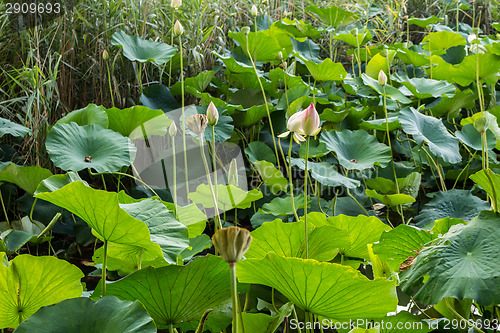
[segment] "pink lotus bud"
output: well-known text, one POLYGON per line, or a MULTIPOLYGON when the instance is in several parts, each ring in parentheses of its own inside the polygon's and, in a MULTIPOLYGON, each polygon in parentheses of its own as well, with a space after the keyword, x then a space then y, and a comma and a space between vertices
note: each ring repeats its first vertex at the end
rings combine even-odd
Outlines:
POLYGON ((258 9, 254 3, 251 8, 251 12, 252 16, 256 17, 257 15, 258 17, 258 9))
POLYGON ((302 116, 302 130, 304 135, 309 136, 314 136, 318 134, 321 128, 320 127, 320 120, 319 115, 314 106, 312 102, 309 107, 302 112, 304 112, 302 116))
POLYGON ((182 35, 184 31, 184 29, 180 22, 177 20, 174 25, 174 26, 173 30, 175 35, 178 36, 182 35))
POLYGON ((207 113, 208 125, 211 126, 215 126, 217 123, 219 118, 219 114, 217 109, 213 103, 212 101, 211 101, 207 109, 207 113))
POLYGON ((172 0, 171 3, 171 7, 175 8, 173 9, 178 9, 182 4, 182 0, 172 0))

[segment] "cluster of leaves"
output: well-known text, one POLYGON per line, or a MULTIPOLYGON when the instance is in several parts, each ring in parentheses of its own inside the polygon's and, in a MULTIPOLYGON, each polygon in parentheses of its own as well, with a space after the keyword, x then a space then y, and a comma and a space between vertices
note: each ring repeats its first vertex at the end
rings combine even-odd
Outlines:
MULTIPOLYGON (((0 196, 5 219, 0 245, 4 265, 0 267, 0 326, 22 332, 53 331, 153 332, 159 329, 220 332, 231 323, 229 266, 218 256, 199 254, 211 247, 209 210, 224 210, 224 226, 238 224, 253 228, 251 247, 236 268, 240 294, 247 294, 241 321, 249 332, 274 332, 292 312, 299 319, 356 320, 420 322, 425 318, 469 319, 473 305, 483 320, 498 316, 500 297, 499 235, 500 173, 496 151, 500 146, 498 83, 500 76, 500 38, 469 27, 457 32, 435 22, 420 44, 372 45, 372 30, 355 26, 357 15, 337 7, 306 9, 325 27, 318 29, 306 21, 285 19, 273 22, 266 16, 256 17, 253 28, 228 33, 236 47, 223 53, 214 53, 221 63, 218 70, 204 72, 168 87, 159 83, 141 87, 140 105, 123 109, 92 105, 69 113, 50 128, 45 144, 51 160, 64 174, 55 175, 40 166, 20 166, 9 161, 0 163, 0 181, 6 183, 0 196), (175 191, 156 192, 134 167, 148 157, 141 155, 136 143, 165 139, 166 150, 173 148, 176 135, 168 130, 183 118, 167 116, 180 107, 174 97, 184 93, 198 99, 203 106, 212 102, 222 114, 213 129, 206 129, 205 138, 215 147, 231 142, 245 152, 247 176, 256 176, 258 185, 249 191, 239 181, 215 186, 214 201, 212 184, 201 184, 189 194, 185 204, 177 204, 175 191), (103 246, 91 252, 97 275, 104 276, 89 298, 82 297, 81 269, 52 256, 14 255, 51 242, 59 217, 74 221, 65 229, 55 230, 79 238, 83 224, 103 246), (312 102, 320 113, 322 132, 302 146, 276 136, 286 131, 286 119, 312 102), (323 32, 353 48, 351 69, 329 58, 320 60, 317 40, 323 32), (122 185, 121 177, 134 177, 146 188, 139 194, 136 187, 122 185), (395 291, 412 298, 406 310, 390 316, 404 300, 395 291), (25 192, 15 208, 9 195, 18 188, 25 192), (309 176, 314 181, 299 194, 295 193, 309 176), (305 179, 293 175, 303 171, 305 179)), ((112 41, 130 62, 163 65, 172 60, 177 50, 164 43, 149 41, 117 31, 112 41)), ((23 137, 31 133, 29 129, 2 118, 0 136, 23 137)), ((206 107, 194 107, 188 112, 205 113, 206 107)), ((216 161, 218 150, 211 148, 211 154, 216 161)))

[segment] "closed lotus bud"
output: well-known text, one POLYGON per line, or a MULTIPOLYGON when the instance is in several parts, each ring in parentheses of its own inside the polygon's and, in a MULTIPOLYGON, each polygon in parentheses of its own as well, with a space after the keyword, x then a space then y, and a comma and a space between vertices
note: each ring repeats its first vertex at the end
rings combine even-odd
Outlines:
POLYGON ((288 120, 287 125, 287 129, 291 132, 298 132, 302 130, 302 116, 304 113, 304 111, 299 111, 292 115, 288 120))
POLYGON ((219 118, 219 114, 217 109, 213 103, 212 101, 211 101, 207 109, 207 115, 208 125, 211 126, 215 126, 217 123, 219 118))
POLYGON ((250 31, 250 28, 247 26, 245 26, 241 28, 241 32, 245 34, 246 35, 248 35, 250 31))
POLYGON ((473 34, 469 35, 468 34, 467 40, 469 44, 478 43, 479 41, 477 35, 473 34))
POLYGON ((378 82, 381 86, 385 86, 387 83, 387 77, 383 70, 380 70, 379 73, 378 78, 378 82))
POLYGON ((278 52, 276 56, 276 60, 280 61, 280 63, 283 59, 283 54, 281 50, 280 52, 278 52))
POLYGON ((237 163, 236 159, 232 159, 232 160, 229 167, 228 176, 228 184, 231 185, 238 187, 239 183, 238 178, 238 174, 237 163))
POLYGON ((223 260, 230 264, 233 264, 241 260, 243 256, 248 250, 250 246, 252 239, 249 231, 245 229, 238 227, 230 227, 228 228, 220 229, 213 235, 212 240, 213 245, 214 244, 215 248, 220 254, 223 260))
POLYGON ((183 34, 184 30, 184 29, 180 22, 177 20, 174 25, 174 34, 177 36, 179 36, 183 34))
POLYGON ((182 4, 182 0, 172 0, 171 3, 171 7, 175 9, 178 9, 182 4))
POLYGON ((255 4, 253 4, 251 8, 251 12, 252 16, 256 17, 258 14, 258 10, 255 4))
POLYGON ((170 126, 168 131, 170 136, 174 137, 176 135, 177 131, 177 127, 174 121, 173 120, 170 126))
POLYGON ((104 50, 102 54, 103 60, 107 60, 109 59, 109 55, 107 51, 108 50, 104 50))
POLYGON ((484 132, 490 127, 491 123, 490 118, 484 117, 485 116, 478 118, 474 121, 473 125, 478 132, 482 133, 484 132))
POLYGON ((199 135, 203 134, 207 126, 208 122, 207 116, 203 114, 195 114, 188 117, 185 122, 189 130, 198 135, 199 135))
POLYGON ((304 112, 302 116, 302 130, 304 135, 309 136, 316 136, 319 132, 321 130, 320 125, 320 120, 319 115, 315 108, 313 103, 312 102, 308 108, 304 110, 304 112))

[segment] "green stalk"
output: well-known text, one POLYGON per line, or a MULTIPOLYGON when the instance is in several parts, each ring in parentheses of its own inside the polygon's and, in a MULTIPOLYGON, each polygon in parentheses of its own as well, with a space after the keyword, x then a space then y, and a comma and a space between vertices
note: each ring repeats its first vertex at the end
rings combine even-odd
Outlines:
POLYGON ((308 161, 309 147, 309 143, 310 137, 308 136, 306 140, 306 146, 305 167, 305 172, 304 189, 305 193, 304 204, 304 210, 305 230, 305 259, 308 259, 308 237, 307 216, 308 194, 308 161))
POLYGON ((106 64, 108 76, 108 80, 110 92, 111 101, 112 103, 112 107, 115 107, 113 93, 111 81, 110 71, 108 62, 106 59, 106 64))
MULTIPOLYGON (((175 8, 172 12, 172 18, 171 22, 172 26, 171 37, 171 45, 175 44, 174 43, 174 29, 173 29, 175 21, 175 8)), ((168 85, 170 88, 171 82, 172 64, 172 60, 170 60, 169 69, 169 74, 168 85)), ((182 58, 182 53, 181 56, 182 58)))
POLYGON ((290 193, 291 197, 292 209, 296 220, 298 223, 299 219, 294 202, 294 192, 292 174, 291 155, 292 146, 293 140, 291 136, 290 138, 289 149, 288 153, 289 163, 288 168, 288 172, 290 187, 290 193))
POLYGON ((214 204, 214 208, 215 212, 214 220, 216 221, 215 226, 215 230, 216 232, 218 228, 222 229, 222 224, 220 218, 217 200, 214 191, 209 170, 208 165, 205 154, 204 155, 203 144, 203 139, 202 135, 203 134, 199 135, 199 142, 200 150, 207 177, 208 183, 214 204))
POLYGON ((39 240, 50 230, 51 230, 61 215, 60 211, 59 213, 57 213, 45 228, 41 232, 37 237, 37 240, 39 240))
POLYGON ((181 86, 181 99, 182 121, 183 147, 184 163, 185 180, 186 190, 186 195, 190 194, 189 193, 189 188, 188 167, 187 158, 186 137, 185 110, 184 87, 183 61, 183 55, 182 40, 180 34, 179 36, 180 58, 180 64, 181 86))
POLYGON ((216 126, 211 126, 212 132, 212 160, 214 176, 215 193, 215 197, 217 201, 218 199, 218 186, 217 171, 216 166, 217 168, 217 158, 215 148, 216 150, 215 137, 215 132, 214 127, 216 126))
POLYGON ((102 266, 102 279, 101 277, 102 285, 102 294, 101 292, 102 297, 106 296, 106 277, 107 257, 108 241, 104 239, 103 261, 102 266))
POLYGON ((6 209, 4 202, 2 192, 1 194, 1 189, 0 191, 0 200, 5 217, 7 222, 9 226, 9 228, 12 228, 12 226, 9 220, 6 209))
POLYGON ((230 264, 229 262, 231 281, 231 286, 232 308, 232 331, 233 333, 237 333, 241 332, 240 328, 239 317, 239 310, 238 293, 237 289, 236 268, 236 264, 235 262, 231 262, 230 264))
POLYGON ((249 60, 251 61, 253 68, 258 80, 264 100, 268 117, 271 135, 273 139, 273 142, 275 153, 277 160, 277 165, 279 169, 280 167, 280 161, 276 143, 275 135, 274 132, 271 118, 269 106, 267 100, 267 99, 264 88, 260 79, 258 73, 255 62, 252 56, 251 55, 249 48, 248 36, 246 36, 246 43, 248 52, 249 60))
POLYGON ((176 167, 176 160, 175 141, 175 136, 172 136, 172 148, 173 156, 172 154, 173 160, 173 191, 175 212, 176 216, 178 215, 178 211, 177 209, 178 205, 177 196, 177 186, 176 167))

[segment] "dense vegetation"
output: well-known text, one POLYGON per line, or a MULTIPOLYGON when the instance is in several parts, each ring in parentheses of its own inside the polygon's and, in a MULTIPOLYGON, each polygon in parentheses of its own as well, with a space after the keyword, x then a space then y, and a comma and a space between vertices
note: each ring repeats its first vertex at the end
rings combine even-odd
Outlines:
POLYGON ((0 233, 0 329, 18 332, 324 332, 493 332, 499 328, 500 306, 500 165, 497 158, 500 147, 500 30, 498 1, 318 1, 302 2, 269 0, 261 4, 233 0, 222 6, 219 1, 80 1, 66 6, 57 18, 39 13, 35 22, 6 14, 7 3, 0 4, 0 94, 0 233))

